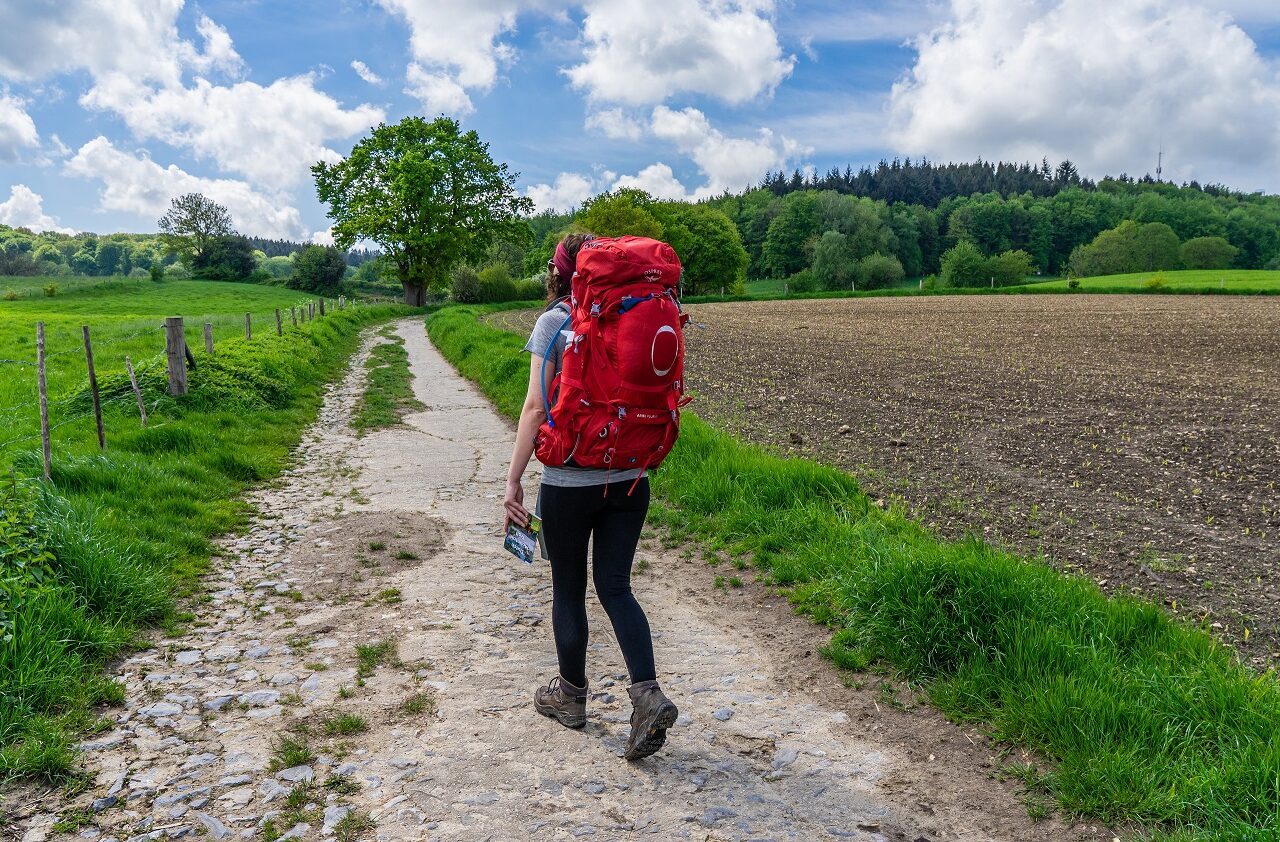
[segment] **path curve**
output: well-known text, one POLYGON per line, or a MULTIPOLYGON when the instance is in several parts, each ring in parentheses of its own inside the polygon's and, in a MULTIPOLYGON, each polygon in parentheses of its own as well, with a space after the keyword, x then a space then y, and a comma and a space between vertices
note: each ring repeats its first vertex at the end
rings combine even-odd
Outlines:
MULTIPOLYGON (((80 836, 105 842, 207 835, 214 839, 347 837, 386 840, 661 839, 730 840, 958 840, 1079 838, 1099 829, 1030 822, 1008 785, 995 782, 987 749, 927 711, 866 723, 871 701, 840 689, 840 676, 805 647, 822 634, 753 587, 727 596, 711 587, 705 566, 646 544, 647 572, 636 576, 636 589, 653 625, 660 677, 683 713, 664 751, 640 764, 621 760, 629 712, 624 668, 602 610, 590 599, 589 725, 576 733, 535 714, 530 691, 556 671, 549 627, 550 578, 545 564, 523 565, 501 549, 500 502, 512 430, 427 341, 420 318, 395 324, 409 354, 416 395, 424 406, 398 427, 357 438, 346 425, 365 381, 362 362, 381 337, 371 332, 347 377, 330 388, 318 419, 298 449, 296 464, 277 482, 250 495, 258 514, 246 535, 225 539, 190 630, 120 664, 128 701, 110 729, 83 746, 95 785, 74 801, 94 814, 80 836), (287 768, 272 768, 283 736, 307 743, 314 756, 287 768), (338 734, 341 714, 359 717, 368 729, 338 734), (356 646, 367 646, 361 671, 356 646)), ((69 802, 46 792, 18 817, 24 842, 73 837, 53 831, 57 811, 69 802)))

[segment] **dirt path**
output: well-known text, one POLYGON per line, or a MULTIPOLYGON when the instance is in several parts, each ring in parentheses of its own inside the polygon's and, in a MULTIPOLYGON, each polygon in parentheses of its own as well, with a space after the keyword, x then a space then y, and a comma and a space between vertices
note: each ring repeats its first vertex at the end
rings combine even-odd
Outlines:
POLYGON ((292 470, 251 498, 259 513, 248 534, 224 541, 189 631, 119 665, 128 700, 123 710, 107 711, 112 726, 83 746, 94 784, 80 796, 23 791, 16 836, 28 842, 57 838, 132 840, 189 837, 489 840, 620 838, 719 840, 1014 840, 1091 838, 1102 831, 1050 821, 1032 825, 1012 785, 995 781, 993 755, 984 742, 942 722, 928 708, 900 709, 881 688, 854 690, 812 651, 823 635, 754 586, 727 594, 713 588, 706 565, 649 547, 641 553, 651 564, 635 585, 655 629, 658 670, 683 713, 663 753, 636 765, 620 759, 629 713, 623 667, 603 613, 591 602, 590 723, 574 733, 536 715, 529 702, 532 686, 554 674, 555 661, 547 622, 550 582, 545 565, 524 566, 500 549, 500 498, 512 430, 427 342, 420 319, 399 322, 424 410, 407 417, 405 426, 356 438, 345 424, 363 387, 363 365, 332 388, 292 470))

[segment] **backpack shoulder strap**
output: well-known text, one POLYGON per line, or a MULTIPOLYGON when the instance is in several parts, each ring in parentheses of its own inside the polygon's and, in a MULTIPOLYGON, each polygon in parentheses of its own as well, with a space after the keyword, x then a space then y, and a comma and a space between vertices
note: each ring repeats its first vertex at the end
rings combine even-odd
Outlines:
POLYGON ((563 309, 567 314, 563 322, 553 335, 544 355, 541 369, 542 373, 541 377, 544 407, 547 420, 551 427, 555 428, 555 422, 551 412, 550 402, 546 387, 545 372, 548 360, 562 331, 570 324, 572 317, 572 311, 568 303, 568 295, 557 300, 547 307, 544 312, 550 312, 555 309, 563 309))

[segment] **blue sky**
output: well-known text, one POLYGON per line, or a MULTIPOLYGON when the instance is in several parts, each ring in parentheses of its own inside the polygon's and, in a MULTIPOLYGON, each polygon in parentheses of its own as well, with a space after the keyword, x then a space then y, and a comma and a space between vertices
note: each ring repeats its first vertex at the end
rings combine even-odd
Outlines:
POLYGON ((172 195, 198 189, 228 206, 243 232, 324 241, 328 224, 313 194, 307 164, 345 154, 371 124, 412 114, 455 116, 490 143, 492 154, 521 174, 519 184, 541 207, 567 207, 612 186, 639 186, 666 197, 697 198, 757 182, 766 169, 869 165, 898 153, 940 160, 1072 158, 1089 175, 1153 170, 1157 149, 1165 149, 1166 176, 1222 183, 1244 190, 1280 191, 1280 4, 1247 1, 1212 6, 1186 0, 952 0, 935 4, 822 0, 588 0, 573 6, 538 0, 336 0, 329 2, 134 0, 34 0, 0 4, 0 222, 66 230, 151 231, 172 195))

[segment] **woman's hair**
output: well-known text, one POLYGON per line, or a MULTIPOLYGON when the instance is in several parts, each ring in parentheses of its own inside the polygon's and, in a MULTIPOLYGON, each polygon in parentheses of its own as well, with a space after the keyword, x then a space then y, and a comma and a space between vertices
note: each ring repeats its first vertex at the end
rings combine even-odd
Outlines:
MULTIPOLYGON (((572 278, 556 274, 549 267, 546 281, 548 305, 570 294, 572 278)), ((564 246, 570 260, 576 262, 577 255, 584 243, 594 238, 590 233, 571 233, 562 238, 561 242, 564 246)))

